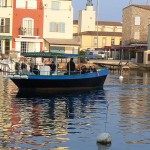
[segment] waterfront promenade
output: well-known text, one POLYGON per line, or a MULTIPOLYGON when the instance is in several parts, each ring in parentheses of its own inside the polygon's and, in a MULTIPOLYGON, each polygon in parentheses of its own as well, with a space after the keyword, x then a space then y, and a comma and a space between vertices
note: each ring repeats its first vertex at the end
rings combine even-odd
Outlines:
POLYGON ((130 69, 145 70, 150 70, 150 65, 148 64, 136 63, 132 61, 126 60, 121 60, 123 61, 119 60, 106 60, 100 59, 94 60, 96 59, 92 59, 87 63, 91 64, 95 64, 102 67, 106 67, 110 69, 115 69, 113 70, 120 69, 122 66, 122 69, 130 69))

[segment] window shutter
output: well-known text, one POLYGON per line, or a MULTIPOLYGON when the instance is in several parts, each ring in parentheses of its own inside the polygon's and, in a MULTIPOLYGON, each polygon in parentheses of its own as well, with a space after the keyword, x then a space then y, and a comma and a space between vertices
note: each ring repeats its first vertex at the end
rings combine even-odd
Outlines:
POLYGON ((8 33, 10 32, 10 18, 5 18, 5 32, 8 33))

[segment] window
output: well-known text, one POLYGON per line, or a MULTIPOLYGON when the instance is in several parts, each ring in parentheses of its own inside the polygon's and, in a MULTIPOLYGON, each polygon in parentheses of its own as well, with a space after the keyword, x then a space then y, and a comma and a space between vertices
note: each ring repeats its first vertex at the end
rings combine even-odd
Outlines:
POLYGON ((102 47, 106 46, 106 38, 103 38, 102 41, 102 47))
POLYGON ((5 54, 9 54, 10 52, 10 40, 5 40, 5 54))
POLYGON ((115 45, 115 39, 111 39, 111 44, 112 46, 115 45))
POLYGON ((0 7, 6 7, 7 5, 7 0, 0 0, 0 7))
POLYGON ((60 53, 64 53, 65 51, 65 47, 63 47, 51 46, 50 49, 51 52, 60 53))
POLYGON ((135 40, 139 40, 140 38, 140 32, 139 31, 134 33, 134 38, 135 40))
POLYGON ((9 33, 10 31, 10 18, 0 18, 0 33, 9 33))
POLYGON ((94 47, 97 47, 98 37, 94 37, 94 47))
POLYGON ((37 9, 37 0, 28 0, 28 6, 27 4, 28 9, 37 9))
POLYGON ((53 10, 59 10, 60 8, 60 2, 56 1, 52 1, 51 4, 52 11, 53 10))
POLYGON ((21 42, 21 53, 26 52, 35 52, 36 50, 36 44, 32 42, 21 42))
POLYGON ((21 42, 21 53, 26 52, 28 52, 28 43, 26 42, 21 42))
POLYGON ((26 8, 26 0, 16 0, 16 8, 26 8))
POLYGON ((37 0, 16 0, 16 8, 24 8, 33 9, 37 9, 37 0))
POLYGON ((140 16, 136 16, 135 19, 135 25, 140 25, 140 16))
POLYGON ((25 18, 23 19, 23 23, 22 27, 23 31, 22 30, 23 34, 24 35, 33 35, 34 33, 34 20, 31 18, 25 18))
POLYGON ((50 24, 50 32, 60 32, 64 33, 65 31, 65 23, 61 22, 60 23, 52 22, 50 24))
POLYGON ((51 22, 50 25, 50 32, 57 32, 57 26, 55 22, 51 22))
POLYGON ((62 23, 58 23, 58 32, 65 32, 65 23, 61 22, 62 23))
POLYGON ((0 18, 0 26, 4 26, 4 18, 0 18))

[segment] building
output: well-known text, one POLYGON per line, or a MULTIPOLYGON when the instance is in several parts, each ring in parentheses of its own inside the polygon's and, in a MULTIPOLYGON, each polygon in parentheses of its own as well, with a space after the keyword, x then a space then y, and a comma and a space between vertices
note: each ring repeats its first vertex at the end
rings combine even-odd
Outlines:
POLYGON ((43 0, 44 12, 44 25, 43 32, 44 46, 44 50, 47 50, 53 52, 69 53, 73 53, 77 54, 78 52, 78 48, 80 45, 80 43, 74 39, 73 38, 73 13, 72 0, 62 0, 58 1, 48 0, 43 0))
POLYGON ((95 11, 93 6, 92 1, 87 1, 86 7, 85 10, 81 10, 79 13, 79 18, 78 20, 74 20, 73 28, 74 34, 74 38, 80 41, 81 44, 80 49, 81 50, 92 49, 99 48, 103 48, 106 46, 108 46, 121 45, 122 37, 122 23, 120 22, 101 21, 96 21, 96 11, 95 11))
MULTIPOLYGON (((134 50, 135 55, 136 54, 134 57, 135 57, 135 62, 139 63, 143 63, 146 64, 148 56, 147 57, 148 52, 144 52, 147 50, 148 32, 148 26, 150 23, 150 16, 149 18, 150 12, 150 6, 148 5, 129 5, 123 9, 123 15, 122 38, 122 42, 124 46, 139 46, 144 48, 142 50, 142 48, 134 50)), ((129 53, 129 50, 126 50, 126 53, 129 53)))
POLYGON ((147 44, 148 30, 148 26, 150 23, 150 6, 148 5, 129 5, 123 9, 123 18, 122 31, 123 29, 122 35, 122 39, 123 45, 140 44, 147 44))
POLYGON ((22 52, 38 52, 42 51, 70 53, 78 53, 78 48, 79 50, 80 43, 73 38, 73 15, 72 0, 61 0, 57 1, 51 0, 9 0, 10 1, 4 0, 0 0, 0 11, 5 13, 0 13, 0 51, 3 56, 9 57, 13 52, 17 53, 18 58, 22 52))
POLYGON ((40 52, 43 46, 43 16, 44 14, 42 0, 31 0, 33 1, 27 0, 14 0, 13 3, 13 13, 12 30, 12 34, 13 38, 12 43, 12 48, 21 53, 24 52, 40 52))
POLYGON ((1 11, 0 16, 0 55, 3 55, 3 57, 5 57, 4 54, 8 55, 9 53, 9 51, 12 46, 12 25, 13 9, 13 1, 11 0, 7 1, 5 0, 1 0, 0 3, 0 13, 1 11))
POLYGON ((102 48, 109 46, 117 46, 121 45, 122 41, 122 22, 98 21, 96 19, 96 12, 93 7, 92 0, 88 0, 86 5, 86 9, 79 12, 79 19, 73 21, 73 13, 72 0, 61 0, 57 1, 51 0, 8 0, 1 0, 0 6, 0 11, 7 12, 0 14, 1 21, 0 28, 1 29, 0 36, 0 51, 2 55, 8 56, 13 52, 17 52, 18 58, 22 52, 33 52, 46 51, 50 52, 73 53, 77 54, 79 50, 102 48))

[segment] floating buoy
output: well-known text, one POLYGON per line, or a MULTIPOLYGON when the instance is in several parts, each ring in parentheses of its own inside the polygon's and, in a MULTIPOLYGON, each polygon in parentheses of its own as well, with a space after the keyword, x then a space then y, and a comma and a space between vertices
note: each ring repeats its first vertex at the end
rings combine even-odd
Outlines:
POLYGON ((97 138, 97 143, 104 145, 111 144, 112 139, 109 133, 102 133, 98 135, 97 138))
POLYGON ((119 76, 119 79, 122 80, 123 78, 123 76, 119 76))

